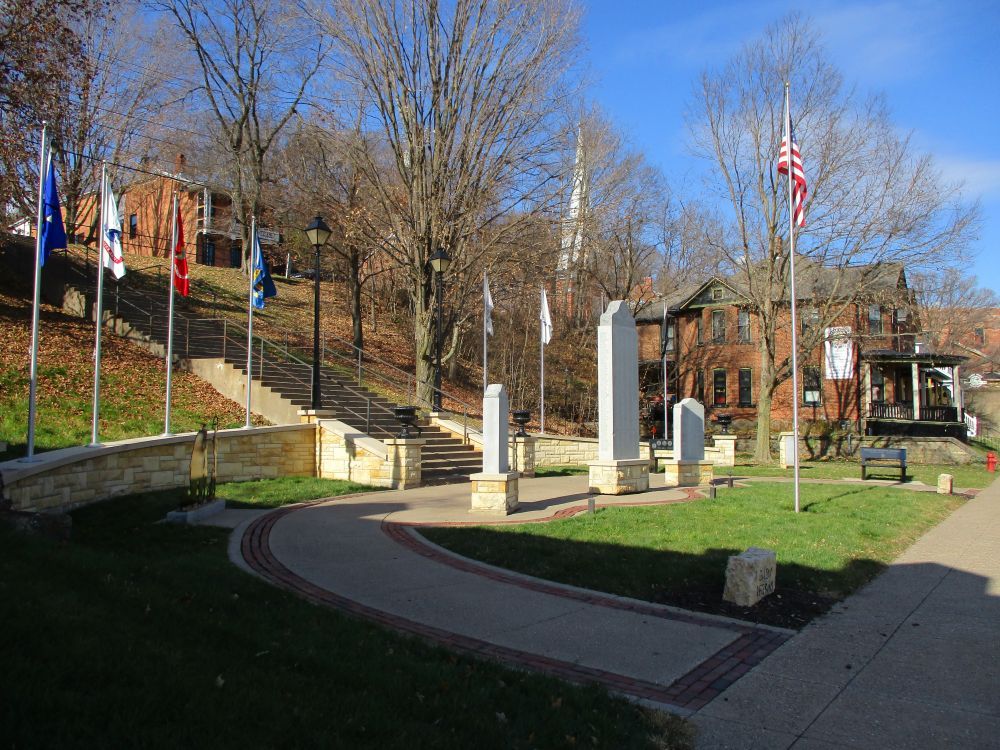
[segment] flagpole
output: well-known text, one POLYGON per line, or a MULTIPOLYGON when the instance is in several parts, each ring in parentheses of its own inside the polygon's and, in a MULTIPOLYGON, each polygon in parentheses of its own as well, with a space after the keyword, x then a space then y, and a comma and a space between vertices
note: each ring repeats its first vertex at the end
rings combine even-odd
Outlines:
POLYGON ((100 368, 102 349, 103 293, 104 271, 104 243, 107 237, 106 214, 107 188, 107 163, 102 161, 101 187, 100 221, 98 239, 97 287, 94 379, 92 409, 91 447, 99 444, 100 379, 100 368))
MULTIPOLYGON (((545 348, 545 344, 543 339, 544 325, 544 321, 540 325, 540 431, 543 435, 545 431, 545 405, 544 401, 545 385, 545 370, 544 366, 545 348)), ((547 305, 544 296, 544 288, 543 286, 541 300, 543 305, 547 305)))
POLYGON ((42 240, 44 182, 46 173, 46 155, 47 123, 43 120, 41 137, 40 156, 38 202, 38 210, 36 222, 36 238, 35 269, 33 300, 29 387, 29 406, 26 460, 32 460, 34 455, 38 361, 40 309, 42 240))
POLYGON ((800 492, 799 483, 800 475, 798 401, 799 397, 797 357, 797 324, 795 270, 795 215, 793 191, 794 168, 792 132, 791 128, 789 82, 785 81, 785 128, 788 170, 788 201, 789 229, 791 320, 792 327, 791 346, 793 426, 794 506, 796 513, 800 512, 800 492))
POLYGON ((667 429, 668 419, 667 415, 668 403, 667 397, 668 391, 667 368, 667 357, 668 353, 667 346, 667 305, 665 298, 663 304, 662 329, 662 367, 663 389, 663 433, 660 438, 667 439, 667 429))
POLYGON ((483 318, 483 391, 485 392, 488 386, 488 333, 487 329, 489 312, 486 305, 488 290, 488 282, 486 273, 484 270, 483 285, 484 317, 483 318))
POLYGON ((250 240, 251 240, 251 262, 249 272, 249 286, 248 301, 249 305, 248 320, 247 365, 246 396, 246 417, 245 428, 251 428, 251 410, 252 360, 254 294, 254 274, 258 260, 256 256, 257 251, 256 222, 256 217, 252 216, 250 240))
POLYGON ((178 206, 178 199, 176 191, 174 191, 172 205, 172 222, 171 242, 169 250, 171 259, 170 268, 168 314, 168 339, 166 355, 166 387, 165 404, 164 435, 171 435, 170 424, 171 396, 172 386, 172 373, 174 306, 174 292, 176 268, 176 246, 178 234, 177 220, 178 206))

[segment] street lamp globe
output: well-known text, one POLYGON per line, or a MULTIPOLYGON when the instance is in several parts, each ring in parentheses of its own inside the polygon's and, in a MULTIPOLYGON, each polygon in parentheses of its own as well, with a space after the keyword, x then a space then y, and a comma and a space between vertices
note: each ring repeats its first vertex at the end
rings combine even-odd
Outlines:
POLYGON ((325 245, 332 232, 330 228, 326 225, 321 216, 317 215, 304 230, 305 233, 311 245, 317 247, 325 245))

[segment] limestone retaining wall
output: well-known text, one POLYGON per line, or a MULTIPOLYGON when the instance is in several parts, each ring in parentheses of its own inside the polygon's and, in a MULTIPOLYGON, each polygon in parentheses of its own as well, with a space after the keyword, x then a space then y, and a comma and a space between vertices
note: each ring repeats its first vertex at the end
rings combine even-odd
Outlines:
MULTIPOLYGON (((4 494, 3 505, 19 511, 62 511, 112 497, 139 492, 189 486, 190 455, 196 433, 141 438, 109 443, 95 447, 76 447, 39 454, 32 463, 15 460, 0 463, 4 494)), ((314 476, 316 472, 316 428, 308 423, 218 431, 218 482, 236 481, 289 476, 314 476)))

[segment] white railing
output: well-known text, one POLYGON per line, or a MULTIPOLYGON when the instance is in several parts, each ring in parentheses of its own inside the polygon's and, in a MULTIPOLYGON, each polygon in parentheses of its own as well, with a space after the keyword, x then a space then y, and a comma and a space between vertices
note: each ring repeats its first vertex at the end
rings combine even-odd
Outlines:
POLYGON ((978 419, 975 415, 971 414, 966 410, 964 413, 964 419, 967 431, 967 436, 971 438, 978 436, 978 419))

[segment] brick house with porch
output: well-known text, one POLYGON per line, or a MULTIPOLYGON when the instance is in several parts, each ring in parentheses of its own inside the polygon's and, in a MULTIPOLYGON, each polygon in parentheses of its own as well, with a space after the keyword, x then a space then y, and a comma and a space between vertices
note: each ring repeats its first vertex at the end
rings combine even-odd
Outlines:
MULTIPOLYGON (((123 251, 130 255, 168 257, 172 224, 171 209, 173 191, 177 190, 184 237, 189 260, 199 264, 220 267, 240 267, 243 253, 241 230, 235 219, 230 196, 224 190, 194 181, 185 174, 185 160, 183 155, 177 155, 172 175, 144 175, 132 182, 114 186, 121 213, 123 251)), ((67 233, 81 243, 96 248, 96 228, 99 218, 95 212, 97 201, 92 193, 82 198, 76 227, 67 227, 67 233)))
MULTIPOLYGON (((819 312, 807 296, 798 300, 797 308, 802 339, 811 333, 819 345, 799 356, 799 423, 823 422, 846 427, 846 423, 868 435, 935 435, 964 437, 960 372, 964 356, 930 351, 921 343, 912 294, 901 266, 889 266, 851 270, 857 279, 865 272, 863 292, 846 277, 846 288, 857 292, 845 300, 838 318, 819 332, 819 312)), ((707 420, 723 415, 755 424, 761 362, 759 348, 760 324, 739 277, 710 277, 648 305, 635 316, 639 332, 640 386, 648 396, 666 392, 669 402, 691 396, 705 405, 707 420)), ((790 377, 776 387, 771 406, 772 425, 776 430, 789 426, 792 419, 792 381, 790 377)), ((777 362, 789 357, 791 349, 791 311, 787 305, 780 312, 775 351, 777 362)), ((835 271, 813 266, 811 282, 799 288, 821 288, 835 271)), ((844 272, 840 270, 839 288, 844 288, 844 272)))

